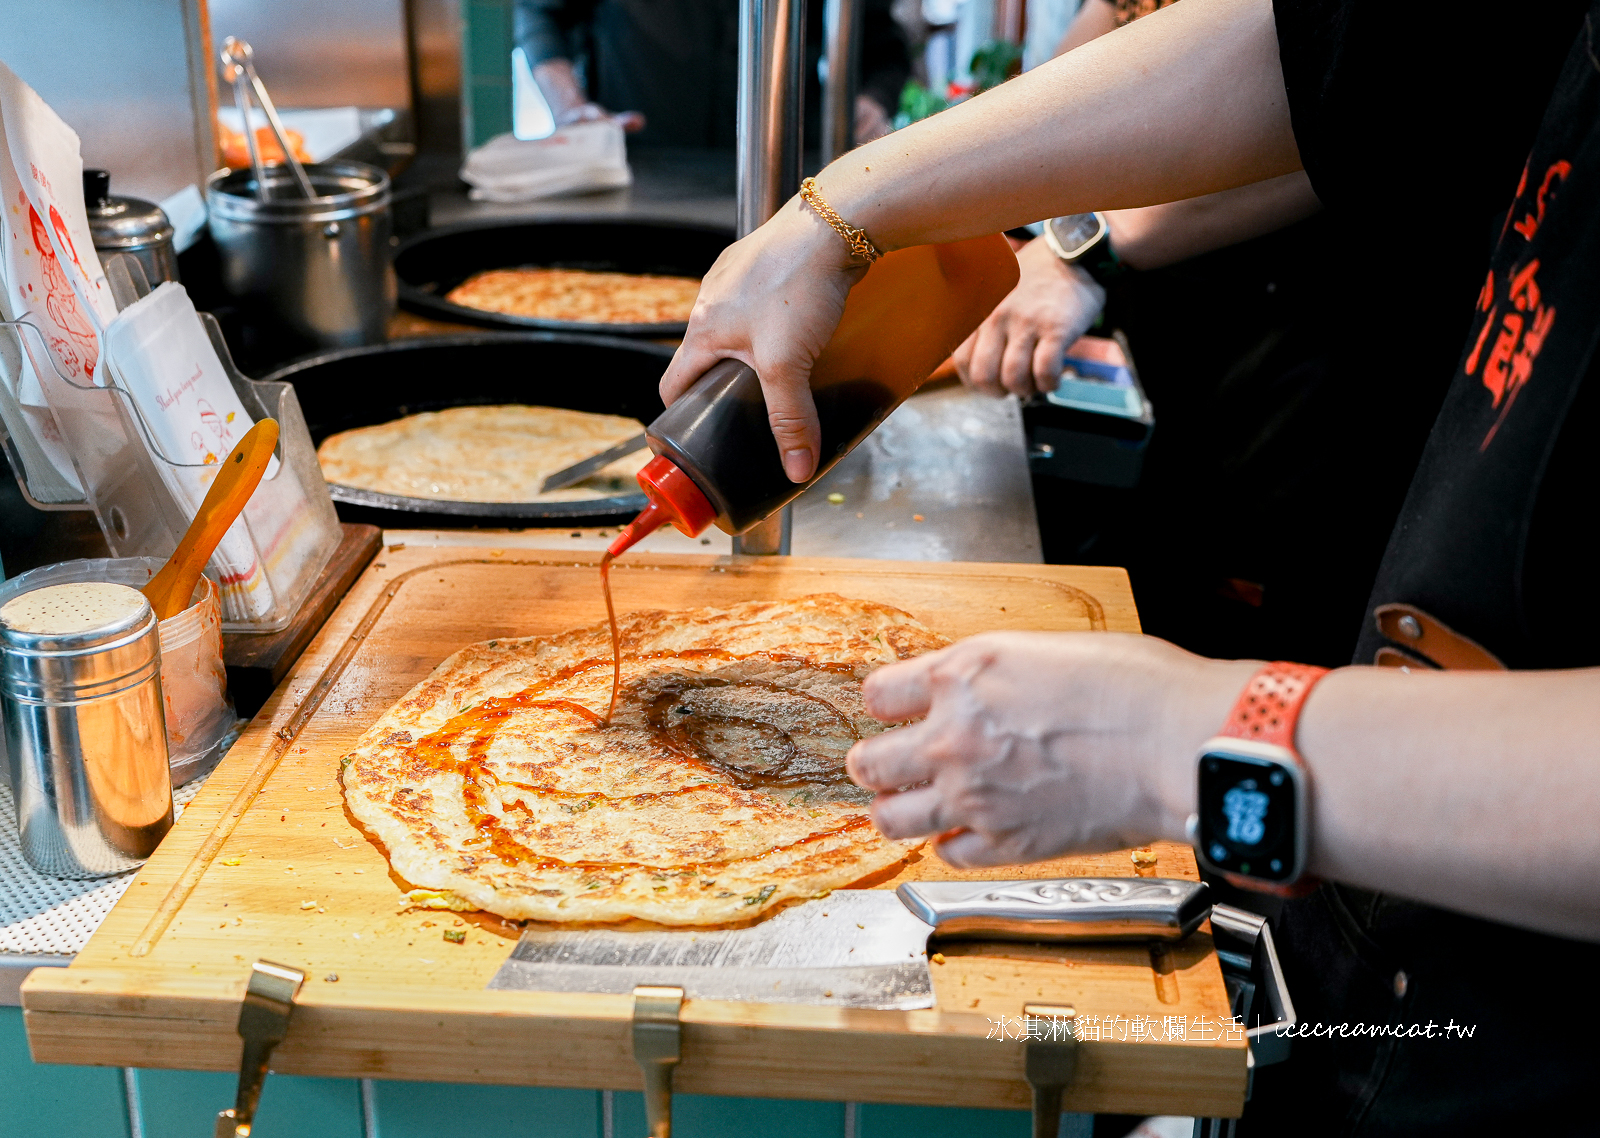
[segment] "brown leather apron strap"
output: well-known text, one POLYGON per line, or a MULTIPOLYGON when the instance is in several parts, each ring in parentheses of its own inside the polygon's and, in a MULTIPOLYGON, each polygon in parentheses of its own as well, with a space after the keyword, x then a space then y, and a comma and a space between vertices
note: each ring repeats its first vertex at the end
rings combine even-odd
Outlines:
POLYGON ((1380 666, 1428 666, 1449 670, 1506 670, 1505 665, 1491 652, 1415 606, 1404 604, 1384 604, 1374 610, 1375 622, 1380 633, 1395 644, 1379 647, 1373 662, 1380 666))
POLYGON ((1374 656, 1374 664, 1381 667, 1394 667, 1424 671, 1438 670, 1437 666, 1427 659, 1391 645, 1380 646, 1374 656))

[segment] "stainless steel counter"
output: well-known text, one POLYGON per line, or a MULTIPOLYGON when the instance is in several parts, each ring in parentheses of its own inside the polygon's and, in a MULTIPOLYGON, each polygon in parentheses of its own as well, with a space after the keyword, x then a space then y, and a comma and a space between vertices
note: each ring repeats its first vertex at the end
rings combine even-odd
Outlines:
POLYGON ((635 182, 627 188, 516 203, 472 202, 460 186, 431 195, 431 224, 438 226, 468 221, 565 218, 606 218, 671 219, 734 227, 736 220, 734 158, 732 152, 681 150, 662 148, 634 148, 629 156, 635 182))
POLYGON ((939 561, 943 560, 1040 563, 1042 553, 1027 463, 1020 411, 1015 399, 994 400, 954 386, 943 386, 914 395, 795 505, 793 553, 800 555, 939 561), (843 502, 830 502, 830 495, 842 496, 843 502))

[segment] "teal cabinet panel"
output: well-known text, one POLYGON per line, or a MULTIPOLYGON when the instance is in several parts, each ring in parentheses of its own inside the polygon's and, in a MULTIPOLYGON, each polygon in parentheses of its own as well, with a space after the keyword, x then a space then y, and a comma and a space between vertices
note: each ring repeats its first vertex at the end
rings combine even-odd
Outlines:
POLYGON ((601 1138, 601 1092, 550 1088, 374 1081, 378 1138, 438 1138, 458 1132, 513 1135, 517 1138, 601 1138))
MULTIPOLYGON (((320 1078, 272 1074, 266 1079, 255 1123, 259 1134, 301 1138, 362 1138, 363 1130, 359 1081, 351 1079, 320 1078)), ((145 1138, 191 1138, 211 1134, 217 1112, 234 1105, 238 1076, 228 1073, 142 1069, 137 1073, 145 1138)))
POLYGON ((510 55, 513 48, 513 4, 507 0, 467 0, 463 8, 464 24, 463 47, 464 61, 473 76, 496 76, 510 68, 510 55))
POLYGON ((0 1007, 0 1138, 125 1138, 129 1133, 121 1071, 115 1068, 36 1064, 30 1059, 20 1007, 0 1007))
POLYGON ((512 0, 462 0, 462 58, 461 93, 463 104, 464 144, 470 149, 512 129, 512 67, 513 33, 512 0))
POLYGON ((1023 1111, 923 1107, 867 1103, 858 1107, 857 1134, 850 1138, 1031 1138, 1031 1114, 1023 1111))
MULTIPOLYGON (((233 1106, 238 1082, 236 1073, 141 1069, 136 1073, 145 1138, 188 1138, 209 1133, 219 1111, 233 1106)), ((268 1108, 278 1090, 279 1076, 269 1075, 263 1092, 262 1107, 268 1108)))
MULTIPOLYGON (((843 1138, 845 1107, 843 1103, 679 1094, 673 1097, 673 1131, 676 1138, 843 1138)), ((614 1096, 613 1135, 617 1138, 633 1138, 648 1134, 643 1096, 635 1092, 617 1092, 614 1096)))

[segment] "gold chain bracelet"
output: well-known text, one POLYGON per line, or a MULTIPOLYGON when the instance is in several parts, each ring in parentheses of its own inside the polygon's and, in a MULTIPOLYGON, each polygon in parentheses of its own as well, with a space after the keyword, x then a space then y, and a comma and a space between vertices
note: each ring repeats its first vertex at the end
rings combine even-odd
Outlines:
POLYGON ((814 178, 806 178, 800 188, 800 195, 803 201, 847 242, 852 257, 865 260, 869 264, 876 261, 882 255, 863 229, 849 225, 821 196, 814 178))

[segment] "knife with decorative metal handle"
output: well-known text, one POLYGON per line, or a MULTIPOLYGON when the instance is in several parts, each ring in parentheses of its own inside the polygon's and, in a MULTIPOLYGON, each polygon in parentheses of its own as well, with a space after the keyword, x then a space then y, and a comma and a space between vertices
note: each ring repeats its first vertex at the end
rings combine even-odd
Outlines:
POLYGON ((933 928, 933 935, 951 938, 1010 939, 1034 941, 1133 940, 1181 941, 1209 915, 1211 904, 1206 883, 1164 878, 1073 878, 1069 879, 995 881, 920 881, 903 884, 895 891, 908 910, 933 928))

